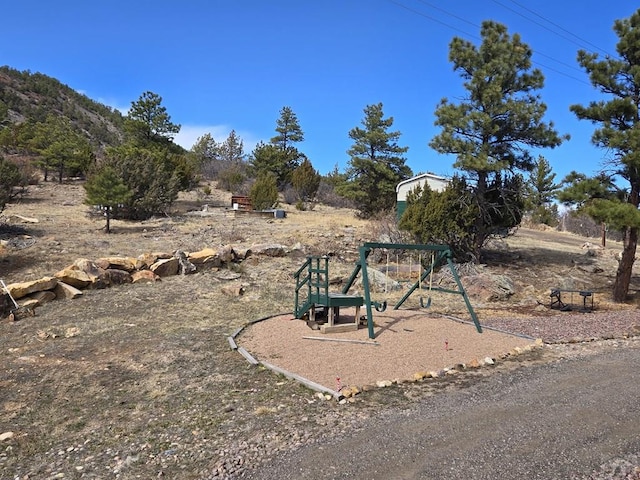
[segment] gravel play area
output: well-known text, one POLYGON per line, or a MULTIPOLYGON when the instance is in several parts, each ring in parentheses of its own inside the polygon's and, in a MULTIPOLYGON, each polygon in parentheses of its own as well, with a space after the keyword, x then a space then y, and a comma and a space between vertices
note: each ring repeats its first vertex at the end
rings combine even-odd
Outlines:
POLYGON ((236 341, 258 360, 269 363, 331 389, 335 389, 339 381, 339 387, 375 385, 379 381, 409 380, 418 372, 440 371, 458 364, 481 363, 487 357, 496 358, 517 348, 534 344, 534 339, 485 328, 479 334, 474 324, 413 310, 389 310, 375 315, 375 339, 369 339, 367 326, 362 326, 356 331, 337 333, 322 333, 309 327, 305 321, 296 319, 291 315, 283 315, 267 319, 247 327, 236 341))
POLYGON ((486 357, 496 359, 519 348, 534 344, 537 337, 548 343, 563 341, 581 341, 613 337, 617 338, 640 333, 640 320, 636 310, 583 313, 560 313, 531 317, 493 317, 482 321, 483 333, 478 333, 473 323, 460 321, 453 318, 430 313, 425 310, 388 310, 375 315, 375 339, 369 339, 367 326, 362 326, 356 331, 325 334, 310 328, 305 321, 296 319, 290 314, 273 317, 250 325, 236 338, 237 343, 259 361, 271 364, 331 389, 341 387, 374 385, 380 381, 409 380, 418 372, 439 371, 460 364, 482 364, 486 357))

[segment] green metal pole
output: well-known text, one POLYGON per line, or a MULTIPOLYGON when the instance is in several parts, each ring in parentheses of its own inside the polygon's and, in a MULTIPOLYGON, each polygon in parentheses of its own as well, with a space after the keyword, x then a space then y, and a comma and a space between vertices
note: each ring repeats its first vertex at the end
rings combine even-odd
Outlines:
POLYGON ((342 290, 342 294, 347 294, 350 288, 351 288, 355 281, 362 268, 362 256, 364 251, 365 266, 366 264, 366 259, 370 253, 371 249, 365 246, 359 247, 360 257, 353 271, 342 290))
MULTIPOLYGON (((397 310, 420 285, 427 277, 431 272, 434 267, 441 261, 444 256, 446 256, 446 252, 440 251, 437 255, 434 261, 431 265, 429 269, 425 269, 421 274, 419 279, 396 304, 393 310, 397 310)), ((425 250, 429 250, 426 247, 425 250)), ((422 270, 422 265, 420 267, 422 270)))
POLYGON ((463 297, 469 312, 477 329, 478 333, 482 333, 482 328, 480 324, 476 314, 462 285, 454 265, 452 261, 450 256, 447 256, 447 261, 448 263, 454 278, 463 297))
POLYGON ((359 268, 362 274, 362 281, 364 292, 364 298, 367 314, 368 336, 371 339, 375 339, 375 336, 373 318, 372 307, 367 268, 367 260, 370 250, 368 247, 362 246, 358 248, 360 253, 359 268))

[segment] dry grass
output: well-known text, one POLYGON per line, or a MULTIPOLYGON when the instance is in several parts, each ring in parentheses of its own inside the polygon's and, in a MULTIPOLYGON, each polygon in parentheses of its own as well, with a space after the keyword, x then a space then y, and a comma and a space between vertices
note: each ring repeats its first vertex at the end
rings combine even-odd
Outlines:
MULTIPOLYGON (((358 403, 342 407, 318 400, 310 390, 248 363, 228 347, 227 336, 248 321, 293 310, 292 274, 301 264, 302 258, 291 255, 281 258, 253 258, 238 266, 246 292, 242 297, 227 297, 220 292, 226 281, 215 270, 173 277, 152 285, 130 285, 86 292, 81 300, 56 301, 38 308, 36 317, 14 323, 0 322, 0 351, 4 356, 0 372, 0 433, 13 432, 13 438, 2 442, 0 452, 0 478, 52 478, 59 473, 68 478, 157 478, 202 478, 214 471, 237 471, 240 458, 266 458, 341 425, 356 425, 358 418, 369 416, 379 408, 393 408, 445 384, 367 393, 358 403)), ((136 223, 114 221, 112 235, 102 234, 103 219, 89 216, 81 184, 34 186, 29 198, 4 210, 2 240, 28 234, 34 240, 31 246, 0 251, 0 278, 12 283, 51 275, 77 259, 114 255, 134 256, 147 251, 193 250, 223 244, 245 247, 258 243, 302 244, 305 254, 331 254, 331 276, 345 277, 352 271, 359 244, 378 240, 367 222, 356 218, 351 210, 320 207, 306 213, 287 207, 287 219, 231 215, 222 208, 212 208, 210 216, 187 215, 188 210, 200 210, 203 204, 225 203, 226 197, 218 192, 209 197, 195 193, 183 196, 169 216, 136 223), (13 215, 37 218, 39 223, 26 223, 13 215)), ((586 258, 579 237, 529 233, 506 239, 506 244, 489 252, 487 269, 513 276, 519 292, 533 285, 530 296, 543 298, 550 287, 568 279, 605 290, 616 272, 610 250, 594 258, 586 258), (594 275, 580 269, 581 262, 598 262, 605 271, 594 275)), ((508 305, 488 305, 482 314, 519 305, 519 295, 508 305)), ((449 381, 464 384, 469 377, 449 381)), ((451 303, 452 313, 461 308, 451 303)))

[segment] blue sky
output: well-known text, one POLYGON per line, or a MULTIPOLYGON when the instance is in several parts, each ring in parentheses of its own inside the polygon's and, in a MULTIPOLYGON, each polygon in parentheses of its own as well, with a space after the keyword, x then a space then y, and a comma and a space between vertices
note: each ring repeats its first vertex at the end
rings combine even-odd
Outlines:
POLYGON ((342 171, 348 166, 349 130, 361 123, 365 106, 382 102, 385 115, 394 117, 394 129, 402 133, 398 144, 409 147, 407 163, 415 173, 428 171, 444 175, 453 174, 452 158, 438 154, 427 146, 438 130, 434 125, 434 109, 442 97, 454 100, 463 96, 462 81, 448 60, 448 45, 455 35, 479 44, 480 23, 488 18, 504 24, 533 49, 535 66, 542 70, 546 79, 541 95, 548 108, 547 121, 553 121, 560 133, 573 137, 559 148, 539 152, 548 159, 559 180, 573 169, 592 175, 600 169, 606 152, 591 146, 592 124, 578 121, 568 108, 573 103, 585 104, 599 97, 575 61, 578 48, 614 55, 617 39, 612 29, 614 20, 629 17, 639 6, 630 0, 576 0, 527 2, 523 0, 325 0, 319 1, 297 0, 111 0, 106 2, 21 0, 3 5, 3 27, 0 31, 0 64, 49 75, 96 100, 125 111, 145 90, 160 94, 173 122, 183 125, 176 141, 188 149, 205 132, 222 142, 233 128, 243 140, 248 154, 259 140, 268 141, 275 133, 275 124, 283 105, 294 109, 306 138, 298 147, 323 175, 337 166, 342 171))

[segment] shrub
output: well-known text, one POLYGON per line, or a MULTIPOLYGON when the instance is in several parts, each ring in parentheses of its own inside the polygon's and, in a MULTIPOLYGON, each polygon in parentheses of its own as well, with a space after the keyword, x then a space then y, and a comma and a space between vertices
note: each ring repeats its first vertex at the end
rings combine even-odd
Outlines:
POLYGON ((277 205, 278 199, 278 189, 276 176, 268 172, 259 175, 251 188, 249 195, 254 209, 261 210, 271 208, 277 205))
POLYGON ((26 180, 17 165, 1 156, 0 157, 0 213, 4 210, 5 205, 19 193, 18 187, 24 187, 26 184, 26 180))

